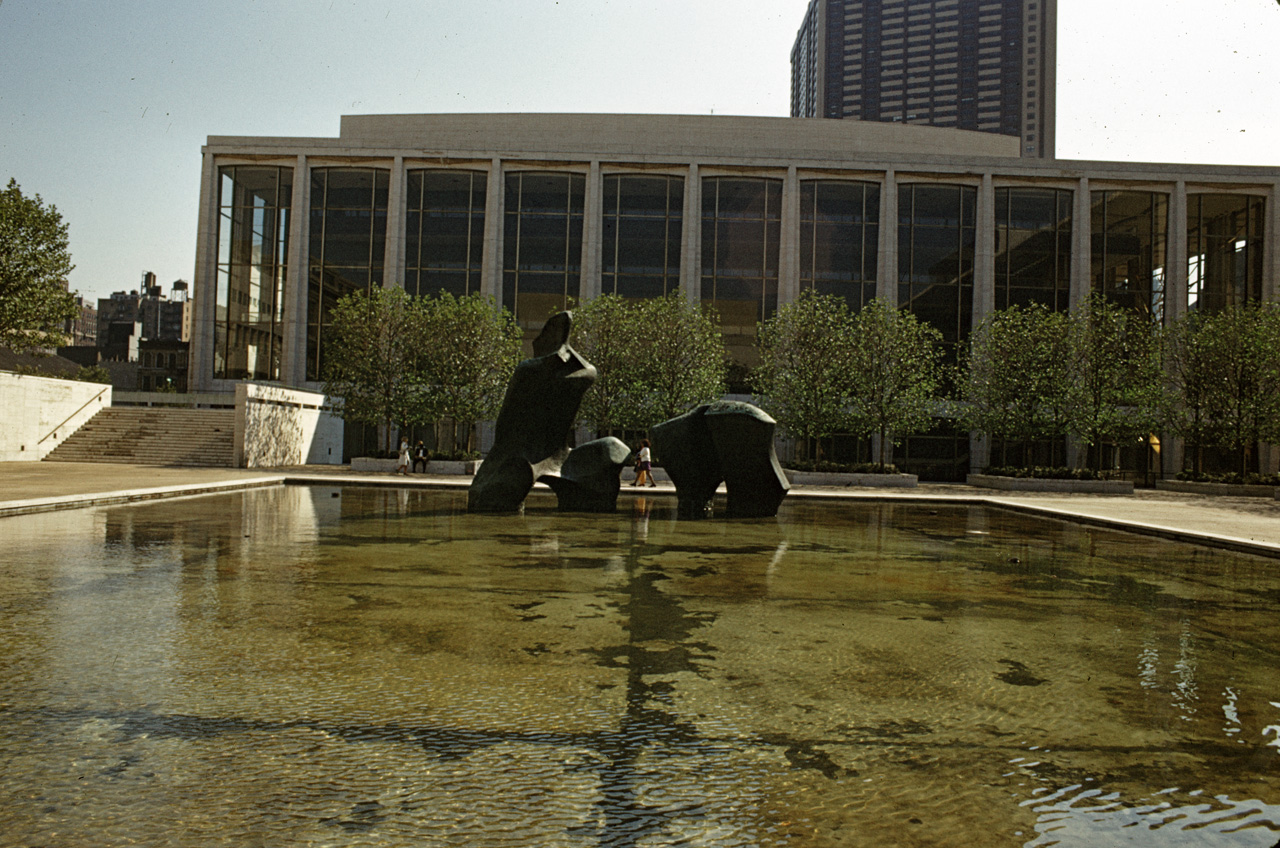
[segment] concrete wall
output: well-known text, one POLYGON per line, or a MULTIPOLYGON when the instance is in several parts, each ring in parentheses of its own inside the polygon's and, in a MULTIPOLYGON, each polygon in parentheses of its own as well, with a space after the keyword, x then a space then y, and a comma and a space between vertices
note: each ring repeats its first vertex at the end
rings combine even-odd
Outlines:
POLYGON ((112 404, 112 387, 108 385, 0 372, 0 461, 39 461, 99 411, 112 404))
POLYGON ((235 466, 248 468, 287 466, 306 464, 342 464, 344 423, 328 409, 326 396, 322 394, 253 383, 240 383, 236 387, 235 466))

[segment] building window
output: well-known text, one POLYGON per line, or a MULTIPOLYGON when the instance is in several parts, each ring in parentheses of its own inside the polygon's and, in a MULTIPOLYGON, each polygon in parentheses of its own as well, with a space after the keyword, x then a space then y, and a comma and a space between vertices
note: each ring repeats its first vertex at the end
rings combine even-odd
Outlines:
POLYGON ((844 298, 853 310, 859 310, 875 296, 879 223, 880 187, 871 183, 836 181, 805 181, 800 184, 800 255, 799 286, 801 290, 810 289, 844 298))
POLYGON ((1066 311, 1069 306, 1069 293, 1073 192, 1066 190, 1023 188, 1001 188, 995 191, 995 308, 1002 309, 1039 303, 1055 311, 1066 311))
POLYGON ((604 203, 602 227, 602 291, 633 299, 660 297, 679 288, 684 192, 684 180, 678 177, 626 175, 613 175, 604 177, 603 190, 604 203))
POLYGON ((1130 191, 1095 191, 1091 193, 1092 290, 1103 294, 1112 302, 1146 316, 1158 323, 1163 321, 1164 309, 1168 196, 1161 193, 1130 191))
POLYGON ((973 292, 973 264, 975 240, 976 187, 951 185, 906 184, 899 186, 898 257, 899 283, 898 293, 899 307, 910 310, 918 318, 940 330, 950 359, 954 361, 956 348, 969 334, 973 292))
POLYGON ((505 207, 503 281, 503 302, 529 334, 536 333, 551 315, 568 308, 571 298, 579 297, 585 188, 585 177, 577 174, 531 172, 509 173, 505 179, 505 207))
POLYGON ((382 286, 387 220, 389 171, 385 169, 332 167, 311 169, 311 185, 306 380, 323 380, 324 334, 333 305, 342 297, 357 292, 367 292, 374 286, 382 286))
POLYGON ((717 313, 730 355, 739 365, 754 365, 757 323, 767 319, 776 312, 777 300, 782 181, 777 179, 725 177, 709 177, 702 180, 702 255, 701 302, 717 313))
POLYGON ((1188 309, 1213 312, 1227 307, 1262 300, 1262 265, 1265 198, 1258 196, 1212 194, 1189 194, 1187 224, 1188 276, 1188 309))
POLYGON ((214 379, 280 380, 282 300, 289 257, 289 229, 293 169, 281 167, 231 166, 219 168, 218 251, 214 333, 214 379))
POLYGON ((406 209, 406 254, 404 288, 411 294, 433 296, 444 290, 458 297, 479 290, 482 259, 487 180, 485 172, 441 170, 410 170, 407 174, 406 209))

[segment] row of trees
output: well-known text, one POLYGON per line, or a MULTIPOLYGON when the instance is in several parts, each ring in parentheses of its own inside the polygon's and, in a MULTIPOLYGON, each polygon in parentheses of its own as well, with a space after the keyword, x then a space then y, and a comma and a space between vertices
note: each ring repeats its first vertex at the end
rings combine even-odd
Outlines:
POLYGON ((763 406, 800 444, 808 457, 819 460, 821 438, 838 432, 879 437, 880 451, 875 461, 884 467, 894 438, 925 428, 939 409, 938 392, 943 380, 941 337, 937 330, 918 321, 913 315, 877 299, 853 314, 843 298, 806 291, 798 300, 781 308, 775 316, 760 326, 759 342, 760 364, 752 371, 752 384, 763 406))
POLYGON ((904 312, 877 301, 854 315, 840 298, 807 292, 760 327, 761 363, 753 375, 762 405, 815 456, 821 438, 837 433, 879 436, 883 451, 892 441, 925 428, 932 417, 945 416, 1021 449, 1021 464, 1029 465, 1032 445, 1071 437, 1091 451, 1095 466, 1101 468, 1101 445, 1133 443, 1157 431, 1186 438, 1197 473, 1204 448, 1235 452, 1241 474, 1246 473, 1249 449, 1259 441, 1280 442, 1280 310, 1265 306, 1238 307, 1211 314, 1193 312, 1163 331, 1145 318, 1096 296, 1073 313, 1058 313, 1037 304, 995 312, 976 329, 954 367, 942 367, 939 335, 904 312))
MULTIPOLYGON (((1021 449, 1021 464, 1029 465, 1033 445, 1073 438, 1084 447, 1132 443, 1158 431, 1185 437, 1198 472, 1202 447, 1236 451, 1243 474, 1249 448, 1258 441, 1280 441, 1280 309, 1253 306, 1187 316, 1166 330, 1097 296, 1070 314, 1035 305, 998 311, 977 327, 955 366, 945 366, 940 334, 905 311, 878 300, 854 314, 843 299, 808 291, 759 327, 759 363, 750 374, 759 401, 801 445, 802 453, 817 460, 822 438, 838 433, 878 438, 882 465, 893 443, 944 416, 1021 449)), ((343 398, 343 414, 354 420, 406 427, 448 420, 454 428, 436 442, 470 450, 474 422, 494 418, 521 350, 521 333, 511 314, 481 295, 416 298, 390 287, 341 299, 332 313, 326 364, 326 392, 343 398)), ((724 393, 728 358, 713 315, 677 294, 637 302, 606 294, 576 309, 572 344, 599 369, 599 379, 583 399, 579 420, 599 433, 634 434, 724 393)), ((1102 451, 1093 449, 1094 464, 1101 466, 1102 451)))
POLYGON ((1199 473, 1203 448, 1234 452, 1240 474, 1247 473, 1249 450, 1258 442, 1280 440, 1280 311, 1266 305, 1238 306, 1214 313, 1191 312, 1164 330, 1142 318, 1096 297, 1081 310, 1071 314, 1053 313, 1041 307, 1015 308, 994 314, 976 333, 964 377, 962 418, 973 428, 1022 443, 1071 435, 1088 447, 1108 442, 1131 442, 1157 431, 1187 439, 1194 471, 1199 473))
POLYGON ((1150 320, 1095 296, 1075 313, 1058 313, 1039 305, 996 312, 975 330, 967 356, 961 360, 959 419, 969 427, 1022 446, 1022 465, 1027 465, 1030 443, 1044 439, 1058 440, 1069 434, 1092 451, 1096 467, 1101 467, 1101 444, 1134 442, 1161 427, 1161 399, 1160 337, 1150 320))

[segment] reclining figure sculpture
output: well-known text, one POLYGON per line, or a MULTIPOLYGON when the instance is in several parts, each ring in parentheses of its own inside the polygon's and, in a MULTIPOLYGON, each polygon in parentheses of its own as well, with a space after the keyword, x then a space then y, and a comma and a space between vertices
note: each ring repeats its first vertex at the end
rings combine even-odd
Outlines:
POLYGON ((547 321, 534 344, 534 357, 519 363, 508 387, 496 424, 494 445, 474 476, 468 492, 468 512, 517 512, 537 480, 548 483, 558 495, 561 509, 596 512, 614 511, 620 487, 619 473, 630 451, 622 441, 611 437, 590 442, 571 451, 566 443, 583 395, 595 380, 598 370, 567 344, 573 320, 570 312, 560 312, 547 321))
MULTIPOLYGON (((536 480, 546 483, 556 492, 561 511, 614 512, 620 489, 620 471, 631 453, 624 442, 609 436, 571 449, 566 443, 583 396, 597 377, 597 370, 568 344, 573 314, 564 311, 550 318, 534 343, 534 357, 519 363, 510 382, 496 424, 494 445, 474 476, 468 495, 468 512, 518 512, 536 480)), ((706 518, 718 485, 724 481, 728 492, 726 515, 732 518, 774 516, 790 486, 777 460, 773 442, 776 421, 757 407, 743 402, 717 401, 657 425, 651 432, 655 449, 677 489, 679 517, 706 518)))

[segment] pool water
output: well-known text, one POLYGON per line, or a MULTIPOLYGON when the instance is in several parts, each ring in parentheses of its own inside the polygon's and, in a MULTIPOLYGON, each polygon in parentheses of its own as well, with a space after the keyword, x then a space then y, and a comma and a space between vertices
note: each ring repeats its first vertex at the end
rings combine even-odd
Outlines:
POLYGON ((279 487, 233 494, 0 519, 0 845, 631 846, 1274 846, 1280 838, 1280 562, 1008 513, 988 507, 787 500, 776 520, 677 522, 674 498, 623 498, 617 515, 560 515, 552 498, 534 495, 522 516, 466 515, 465 492, 279 487))

